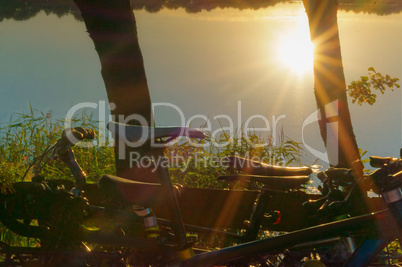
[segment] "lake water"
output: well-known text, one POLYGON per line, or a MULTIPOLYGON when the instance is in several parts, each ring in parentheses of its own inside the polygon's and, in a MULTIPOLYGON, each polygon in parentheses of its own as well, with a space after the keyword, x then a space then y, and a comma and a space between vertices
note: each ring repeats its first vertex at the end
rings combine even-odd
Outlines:
MULTIPOLYGON (((192 120, 193 115, 202 115, 210 118, 212 131, 219 127, 218 118, 223 126, 229 126, 228 118, 233 119, 233 129, 249 119, 250 127, 263 127, 268 122, 270 131, 261 132, 264 138, 278 132, 283 127, 286 135, 301 142, 303 130, 305 143, 317 150, 324 151, 317 124, 312 124, 302 129, 303 122, 317 108, 313 92, 312 52, 309 36, 307 20, 302 3, 281 3, 271 7, 256 10, 218 9, 196 13, 188 13, 183 9, 163 9, 156 13, 135 10, 140 43, 143 55, 152 101, 161 104, 155 108, 156 125, 183 125, 180 115, 173 105, 182 111, 185 123, 191 122, 192 127, 198 127, 206 121, 200 116, 192 120)), ((45 112, 52 111, 54 118, 63 118, 73 106, 83 102, 102 104, 107 100, 105 88, 101 77, 99 60, 83 22, 75 19, 73 15, 58 16, 39 12, 36 16, 24 21, 5 19, 0 22, 0 75, 1 105, 0 122, 7 122, 13 112, 25 112, 29 110, 29 103, 35 108, 45 112)), ((384 15, 339 9, 338 19, 345 75, 347 84, 363 75, 367 75, 367 68, 374 67, 377 71, 402 79, 402 12, 384 15)), ((401 120, 401 90, 378 95, 377 101, 373 106, 350 104, 351 114, 358 145, 370 155, 398 156, 402 141, 401 120)), ((304 164, 310 164, 315 160, 315 156, 306 150, 304 164)), ((98 110, 93 110, 94 116, 98 118, 98 110)))

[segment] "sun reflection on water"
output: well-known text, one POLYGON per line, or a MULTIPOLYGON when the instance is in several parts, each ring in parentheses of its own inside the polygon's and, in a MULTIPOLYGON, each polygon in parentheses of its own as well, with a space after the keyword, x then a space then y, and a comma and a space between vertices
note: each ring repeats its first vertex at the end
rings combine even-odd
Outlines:
POLYGON ((302 6, 294 18, 296 26, 291 28, 289 27, 287 31, 283 32, 276 42, 277 44, 275 53, 277 62, 283 67, 300 76, 313 69, 313 64, 314 44, 310 41, 310 37, 307 17, 302 6))

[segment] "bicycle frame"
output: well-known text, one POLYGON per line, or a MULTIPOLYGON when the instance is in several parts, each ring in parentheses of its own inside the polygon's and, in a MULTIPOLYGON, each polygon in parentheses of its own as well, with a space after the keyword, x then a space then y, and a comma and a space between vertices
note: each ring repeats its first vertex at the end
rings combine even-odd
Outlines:
MULTIPOLYGON (((402 213, 402 201, 398 200, 396 205, 391 203, 387 210, 340 221, 325 224, 293 232, 280 236, 258 241, 255 241, 219 250, 196 255, 183 262, 183 266, 203 266, 220 263, 221 264, 241 258, 246 258, 265 253, 275 251, 280 251, 297 244, 324 238, 332 237, 338 233, 344 231, 351 231, 358 227, 364 226, 364 224, 376 222, 381 226, 386 224, 386 227, 381 227, 382 232, 386 229, 393 229, 386 234, 379 232, 373 238, 369 237, 355 252, 349 260, 346 266, 363 266, 368 262, 389 242, 395 238, 395 232, 400 233, 400 228, 402 213), (376 238, 380 235, 386 237, 386 240, 376 238), (393 215, 396 215, 397 221, 393 220, 393 215)), ((161 179, 161 183, 166 186, 168 193, 173 201, 173 205, 168 206, 172 209, 172 223, 179 223, 174 229, 175 233, 178 237, 178 249, 185 249, 188 245, 185 240, 185 230, 182 223, 178 205, 169 176, 167 167, 163 172, 161 179)), ((255 233, 251 232, 253 238, 255 233)))
MULTIPOLYGON (((313 227, 289 233, 284 235, 263 240, 255 241, 240 245, 206 253, 197 255, 183 263, 183 266, 204 266, 219 263, 225 263, 243 258, 248 258, 256 255, 282 251, 295 245, 307 242, 337 236, 339 236, 339 233, 344 233, 355 230, 360 227, 368 223, 376 222, 381 224, 388 220, 390 216, 389 210, 385 210, 371 214, 343 220, 313 227)), ((378 250, 383 247, 384 242, 380 242, 373 247, 373 251, 369 254, 364 248, 361 252, 355 253, 350 261, 353 265, 349 266, 364 266, 364 262, 360 263, 357 261, 362 258, 361 253, 363 253, 369 262, 378 250)), ((395 230, 400 230, 394 223, 389 229, 395 230)))

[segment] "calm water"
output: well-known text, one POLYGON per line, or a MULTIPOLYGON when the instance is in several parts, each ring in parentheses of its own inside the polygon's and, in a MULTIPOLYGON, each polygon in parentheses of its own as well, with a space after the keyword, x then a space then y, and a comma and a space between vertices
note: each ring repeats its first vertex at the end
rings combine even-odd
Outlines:
MULTIPOLYGON (((250 119, 250 127, 265 127, 263 123, 268 123, 270 129, 260 134, 267 136, 274 133, 273 122, 282 116, 276 127, 277 134, 283 126, 285 134, 301 142, 303 122, 316 108, 313 90, 312 53, 306 17, 302 3, 289 3, 258 10, 218 9, 189 14, 182 9, 174 10, 163 9, 157 13, 135 11, 140 42, 153 103, 170 103, 181 109, 186 123, 195 115, 202 115, 210 118, 212 130, 218 128, 217 114, 223 126, 229 126, 226 115, 232 119, 234 128, 250 119)), ((92 102, 107 101, 106 93, 100 73, 100 64, 92 42, 88 36, 83 22, 78 21, 71 15, 59 17, 42 12, 27 21, 4 20, 0 22, 0 87, 2 92, 0 122, 8 121, 12 113, 28 111, 30 106, 45 112, 52 110, 54 118, 63 118, 71 107, 82 102, 92 102)), ((381 16, 377 15, 340 10, 338 16, 344 67, 347 83, 367 74, 367 68, 371 66, 380 72, 402 79, 402 13, 381 16)), ((401 92, 397 90, 379 96, 374 106, 350 105, 351 113, 358 144, 371 155, 398 155, 401 144, 401 92)), ((181 125, 179 113, 171 107, 163 105, 155 108, 156 124, 161 125, 181 125)), ((311 124, 304 129, 305 142, 316 149, 324 151, 317 124, 311 124)), ((200 126, 206 120, 199 116, 190 123, 195 127, 200 126)), ((307 151, 304 163, 311 164, 316 158, 307 151)), ((98 111, 94 109, 94 114, 97 118, 98 111)))

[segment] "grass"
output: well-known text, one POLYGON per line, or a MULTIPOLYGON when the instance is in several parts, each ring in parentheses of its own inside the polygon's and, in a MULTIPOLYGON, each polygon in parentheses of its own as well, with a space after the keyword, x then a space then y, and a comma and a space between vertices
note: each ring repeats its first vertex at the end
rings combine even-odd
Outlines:
MULTIPOLYGON (((37 111, 31 109, 29 114, 17 114, 17 118, 4 126, 0 127, 0 177, 3 185, 1 189, 3 192, 8 190, 7 185, 24 180, 28 182, 33 175, 32 169, 26 173, 28 169, 49 145, 53 144, 61 137, 64 121, 60 120, 54 120, 51 114, 37 111)), ((110 139, 106 139, 105 146, 80 147, 78 146, 74 147, 76 157, 82 168, 87 171, 88 181, 96 181, 101 174, 106 173, 115 173, 114 158, 114 154, 110 139)), ((42 175, 48 178, 55 179, 73 179, 67 167, 58 161, 51 161, 42 170, 42 175)), ((71 119, 72 127, 80 126, 96 130, 97 121, 92 120, 91 116, 84 113, 78 118, 76 117, 71 119)))
POLYGON ((266 140, 254 134, 248 136, 243 132, 236 137, 226 132, 222 131, 219 137, 214 137, 207 133, 207 138, 201 141, 202 147, 194 147, 191 143, 186 142, 167 147, 165 154, 171 161, 175 158, 181 160, 181 165, 170 168, 170 172, 173 182, 192 187, 221 189, 227 186, 226 183, 220 182, 216 179, 218 176, 232 174, 224 165, 223 159, 228 156, 239 156, 262 161, 266 163, 278 165, 301 164, 301 149, 300 144, 292 140, 284 135, 283 130, 279 137, 278 146, 273 146, 272 137, 266 140), (257 146, 262 144, 268 144, 265 146, 257 146))
MULTIPOLYGON (((214 138, 207 132, 207 139, 201 141, 206 146, 200 147, 194 147, 191 142, 181 141, 167 147, 165 154, 173 164, 170 169, 173 182, 193 187, 216 188, 222 188, 225 184, 217 181, 216 176, 227 174, 227 170, 218 161, 225 156, 239 155, 243 157, 258 158, 268 163, 282 165, 295 164, 300 165, 301 159, 301 149, 298 143, 286 137, 283 132, 278 138, 279 145, 273 146, 272 138, 265 140, 252 133, 247 139, 244 132, 238 137, 234 137, 226 132, 221 132, 220 136, 214 138), (269 145, 255 148, 255 144, 261 144, 265 142, 269 145)), ((33 165, 49 145, 54 144, 60 137, 64 128, 64 121, 53 119, 51 113, 45 113, 31 109, 28 114, 17 114, 17 118, 4 126, 0 127, 0 177, 2 185, 0 189, 4 194, 11 189, 10 185, 14 182, 29 181, 33 175, 32 168, 27 172, 28 168, 33 165)), ((96 182, 102 174, 115 174, 114 153, 111 139, 97 135, 98 140, 90 147, 75 146, 74 150, 76 158, 82 168, 87 174, 88 182, 96 182), (107 141, 99 145, 101 139, 107 141)), ((57 160, 50 162, 43 167, 41 174, 48 179, 64 179, 73 180, 71 173, 63 163, 57 160)), ((90 115, 83 113, 78 117, 71 118, 72 127, 81 126, 91 129, 99 133, 98 122, 93 120, 90 115)))

